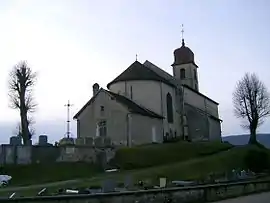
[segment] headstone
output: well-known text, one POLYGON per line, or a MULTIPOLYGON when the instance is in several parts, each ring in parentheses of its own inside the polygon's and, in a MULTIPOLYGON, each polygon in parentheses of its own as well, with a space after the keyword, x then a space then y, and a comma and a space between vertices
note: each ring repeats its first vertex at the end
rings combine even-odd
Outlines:
POLYGON ((160 188, 165 188, 166 186, 166 182, 167 182, 166 178, 160 178, 160 188))
POLYGON ((43 146, 48 144, 48 137, 45 135, 40 135, 39 138, 39 145, 42 145, 43 146))
POLYGON ((10 137, 10 145, 16 145, 14 146, 21 145, 22 145, 22 142, 21 137, 17 136, 14 136, 10 137))
POLYGON ((125 177, 124 183, 124 187, 127 188, 132 188, 133 186, 133 180, 132 176, 128 175, 125 177))
POLYGON ((108 179, 104 181, 102 186, 102 190, 104 193, 113 192, 115 191, 116 186, 116 182, 113 180, 108 179))

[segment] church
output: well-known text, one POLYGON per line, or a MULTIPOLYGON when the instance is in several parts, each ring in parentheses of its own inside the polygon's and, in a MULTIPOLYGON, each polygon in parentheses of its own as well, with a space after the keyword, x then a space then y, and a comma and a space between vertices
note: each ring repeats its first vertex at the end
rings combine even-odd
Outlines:
POLYGON ((178 139, 190 141, 221 141, 221 124, 222 120, 219 118, 218 103, 212 99, 203 94, 199 91, 198 70, 198 66, 195 62, 194 57, 194 53, 185 44, 184 38, 182 40, 182 46, 174 51, 174 61, 172 65, 173 75, 169 74, 156 65, 147 60, 143 63, 136 60, 130 66, 114 79, 107 84, 107 89, 100 87, 96 82, 93 86, 93 96, 79 111, 74 117, 77 122, 77 138, 84 139, 84 138, 109 137, 113 144, 129 146, 138 145, 149 143, 162 143, 174 139, 178 139))

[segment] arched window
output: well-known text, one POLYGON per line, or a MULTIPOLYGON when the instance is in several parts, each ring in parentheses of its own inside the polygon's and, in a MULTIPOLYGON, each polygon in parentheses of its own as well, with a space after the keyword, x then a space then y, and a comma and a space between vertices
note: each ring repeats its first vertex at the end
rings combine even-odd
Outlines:
POLYGON ((185 69, 183 68, 181 69, 180 70, 180 77, 181 79, 185 79, 186 75, 185 77, 185 69))
POLYGON ((197 82, 197 73, 195 69, 193 70, 194 72, 194 78, 197 82))
POLYGON ((168 123, 173 123, 173 111, 172 96, 171 97, 170 93, 168 93, 166 98, 167 108, 167 117, 168 123))

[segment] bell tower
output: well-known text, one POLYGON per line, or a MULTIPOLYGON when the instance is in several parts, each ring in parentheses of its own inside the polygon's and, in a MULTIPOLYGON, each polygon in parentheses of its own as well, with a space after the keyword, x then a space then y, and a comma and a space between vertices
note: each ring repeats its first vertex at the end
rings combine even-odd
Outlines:
POLYGON ((176 79, 180 81, 181 84, 184 84, 197 91, 199 91, 198 77, 197 70, 198 66, 196 64, 194 60, 194 54, 191 50, 191 49, 186 46, 185 47, 185 43, 183 35, 184 30, 182 28, 182 46, 174 51, 174 63, 172 64, 173 70, 173 74, 176 79))

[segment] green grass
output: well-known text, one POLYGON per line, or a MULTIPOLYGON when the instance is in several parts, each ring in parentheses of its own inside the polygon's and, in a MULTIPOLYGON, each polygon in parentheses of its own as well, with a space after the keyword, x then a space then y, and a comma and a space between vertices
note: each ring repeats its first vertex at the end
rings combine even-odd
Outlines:
MULTIPOLYGON (((70 183, 59 183, 46 186, 50 192, 56 192, 58 188, 65 187, 71 187, 69 188, 96 186, 100 185, 104 179, 111 178, 123 183, 124 177, 128 174, 133 176, 134 181, 142 180, 147 180, 156 184, 159 177, 167 177, 168 181, 177 179, 182 180, 189 180, 205 178, 211 172, 221 173, 229 171, 236 168, 245 169, 244 158, 249 150, 256 149, 263 150, 253 146, 239 147, 232 148, 230 144, 216 143, 180 143, 161 144, 140 146, 133 148, 124 148, 117 151, 116 156, 113 163, 120 166, 120 172, 110 173, 102 173, 92 165, 81 163, 68 163, 64 164, 58 163, 53 165, 11 166, 5 167, 6 173, 13 176, 12 185, 23 185, 31 184, 71 179, 80 179, 76 182, 70 183)), ((20 195, 29 196, 37 194, 44 186, 37 186, 34 188, 29 188, 17 190, 20 195)), ((0 189, 0 196, 4 195, 9 196, 15 188, 5 189, 0 189)))
POLYGON ((55 163, 53 164, 42 164, 20 165, 6 165, 0 168, 0 174, 6 174, 12 176, 12 181, 11 179, 10 184, 14 186, 14 185, 18 186, 36 184, 65 180, 75 179, 79 178, 90 177, 100 172, 97 167, 92 164, 84 163, 55 163))
MULTIPOLYGON (((87 187, 94 186, 101 186, 103 180, 108 178, 113 179, 121 183, 124 181, 124 177, 128 174, 133 177, 134 181, 143 180, 147 180, 154 184, 158 184, 158 177, 167 177, 168 181, 175 180, 191 180, 204 178, 211 172, 222 173, 237 168, 245 168, 244 159, 245 156, 248 151, 254 147, 242 147, 240 148, 235 148, 216 154, 197 158, 179 162, 158 166, 140 169, 132 170, 125 170, 118 172, 114 173, 98 174, 93 178, 85 178, 75 183, 65 183, 47 187, 50 193, 56 192, 58 188, 62 187, 69 188, 87 187)), ((42 186, 34 188, 22 189, 18 190, 18 194, 26 196, 29 196, 37 194, 37 192, 43 188, 42 186)), ((0 191, 0 195, 4 195, 7 196, 11 194, 14 189, 11 189, 11 191, 0 191)))
POLYGON ((195 143, 181 142, 176 143, 156 144, 140 146, 131 148, 125 148, 119 149, 116 153, 115 158, 111 162, 111 164, 116 166, 122 169, 136 169, 162 165, 177 162, 185 161, 190 159, 197 158, 214 154, 232 148, 232 145, 226 143, 214 142, 199 142, 195 143))

